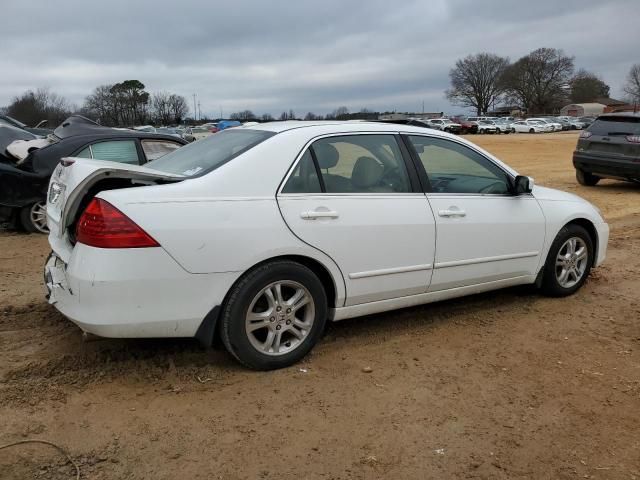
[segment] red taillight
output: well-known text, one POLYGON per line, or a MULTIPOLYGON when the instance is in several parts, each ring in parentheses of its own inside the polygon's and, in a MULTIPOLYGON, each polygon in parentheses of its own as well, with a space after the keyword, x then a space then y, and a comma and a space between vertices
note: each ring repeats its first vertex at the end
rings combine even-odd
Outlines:
POLYGON ((625 137, 627 141, 633 143, 640 143, 640 135, 629 135, 625 137))
POLYGON ((99 198, 93 198, 81 216, 76 228, 76 241, 93 247, 106 248, 132 248, 159 247, 158 243, 134 222, 111 204, 99 198))
POLYGON ((580 138, 585 138, 585 139, 590 137, 591 135, 592 137, 592 133, 586 130, 582 130, 580 134, 580 138))

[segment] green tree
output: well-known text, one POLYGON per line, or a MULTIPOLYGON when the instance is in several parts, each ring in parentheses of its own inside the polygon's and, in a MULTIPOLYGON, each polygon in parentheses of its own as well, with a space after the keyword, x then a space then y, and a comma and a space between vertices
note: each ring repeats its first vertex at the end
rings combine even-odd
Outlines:
POLYGON ((596 75, 583 69, 581 69, 572 79, 570 83, 571 90, 570 93, 570 100, 574 103, 583 103, 592 102, 601 97, 609 97, 610 87, 596 75))

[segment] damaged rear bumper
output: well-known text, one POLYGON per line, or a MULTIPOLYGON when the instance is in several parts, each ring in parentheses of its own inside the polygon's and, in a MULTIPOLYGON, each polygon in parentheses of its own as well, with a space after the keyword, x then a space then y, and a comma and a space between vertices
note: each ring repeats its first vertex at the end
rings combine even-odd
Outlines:
POLYGON ((167 337, 196 337, 205 344, 207 340, 203 336, 204 323, 211 322, 211 315, 217 305, 221 305, 225 294, 240 274, 232 272, 207 274, 192 274, 185 271, 161 248, 135 249, 100 249, 76 243, 68 262, 63 261, 56 253, 52 253, 46 263, 44 273, 49 302, 84 331, 101 337, 120 338, 167 337))

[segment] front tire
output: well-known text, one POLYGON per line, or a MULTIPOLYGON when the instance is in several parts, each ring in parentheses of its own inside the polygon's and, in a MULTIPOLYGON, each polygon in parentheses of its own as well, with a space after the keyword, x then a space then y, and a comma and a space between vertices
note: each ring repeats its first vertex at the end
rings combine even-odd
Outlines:
POLYGON ((535 129, 534 128, 530 128, 529 133, 535 133, 535 129))
POLYGON ((593 263, 594 253, 593 241, 587 231, 579 225, 571 224, 562 228, 550 248, 544 268, 541 291, 548 296, 559 297, 571 295, 581 288, 588 276, 593 263))
POLYGON ((39 233, 48 234, 49 232, 47 224, 46 211, 46 203, 42 201, 23 207, 19 213, 19 221, 24 230, 30 233, 39 233))
POLYGON ((257 370, 271 370, 289 366, 301 360, 315 345, 323 333, 327 316, 327 297, 323 285, 315 274, 308 268, 294 261, 282 260, 265 263, 244 275, 232 289, 222 311, 220 331, 222 340, 227 350, 241 363, 249 368, 257 370))
POLYGON ((586 186, 595 186, 599 182, 601 178, 588 172, 578 169, 576 169, 576 178, 579 184, 586 186))

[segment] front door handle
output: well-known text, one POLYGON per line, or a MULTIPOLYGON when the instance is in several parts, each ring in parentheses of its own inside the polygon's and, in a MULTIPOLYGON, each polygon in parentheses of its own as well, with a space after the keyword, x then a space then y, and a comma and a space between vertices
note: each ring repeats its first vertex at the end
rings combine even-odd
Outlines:
POLYGON ((438 215, 442 217, 465 217, 467 213, 463 210, 455 209, 446 209, 444 210, 440 210, 438 211, 438 215))
POLYGON ((338 218, 339 216, 338 212, 334 211, 305 211, 300 214, 301 218, 307 220, 312 220, 320 218, 338 218))

